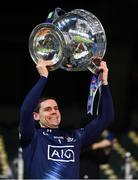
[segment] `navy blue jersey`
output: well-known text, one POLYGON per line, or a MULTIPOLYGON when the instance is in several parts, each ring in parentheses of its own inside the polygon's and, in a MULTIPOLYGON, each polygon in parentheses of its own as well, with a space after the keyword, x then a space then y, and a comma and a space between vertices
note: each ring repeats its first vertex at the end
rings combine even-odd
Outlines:
POLYGON ((98 117, 94 119, 83 128, 74 130, 72 132, 68 132, 61 130, 58 128, 54 129, 48 128, 35 128, 35 125, 33 117, 33 112, 36 107, 47 81, 47 78, 41 76, 38 82, 37 82, 27 95, 22 105, 20 113, 20 138, 21 146, 23 149, 23 155, 25 167, 29 178, 34 179, 78 179, 79 177, 80 152, 82 146, 86 145, 93 142, 100 136, 102 131, 111 123, 114 117, 114 112, 112 100, 108 85, 102 86, 101 107, 101 111, 98 116, 98 117))

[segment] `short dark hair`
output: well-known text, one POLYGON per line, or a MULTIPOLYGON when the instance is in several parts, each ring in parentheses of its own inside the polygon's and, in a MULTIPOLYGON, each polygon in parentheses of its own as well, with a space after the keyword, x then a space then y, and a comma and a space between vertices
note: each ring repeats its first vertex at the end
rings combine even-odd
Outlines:
POLYGON ((51 99, 55 100, 57 102, 56 98, 52 96, 46 96, 48 97, 44 97, 40 98, 36 107, 34 110, 34 112, 37 112, 38 114, 40 107, 40 105, 43 101, 51 99))

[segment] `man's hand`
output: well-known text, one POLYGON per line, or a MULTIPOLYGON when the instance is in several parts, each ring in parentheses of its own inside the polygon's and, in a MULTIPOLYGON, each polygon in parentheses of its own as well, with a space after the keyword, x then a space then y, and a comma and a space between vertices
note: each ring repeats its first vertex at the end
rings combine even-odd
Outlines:
POLYGON ((99 75, 99 79, 102 83, 103 85, 107 85, 108 83, 108 70, 107 65, 105 61, 101 61, 100 64, 100 66, 98 68, 100 72, 99 75))
POLYGON ((44 61, 46 60, 38 60, 36 67, 38 71, 38 72, 40 75, 41 76, 48 77, 49 72, 47 67, 53 65, 54 64, 53 61, 49 60, 44 61))
POLYGON ((91 147, 93 150, 100 149, 112 146, 112 142, 107 139, 103 139, 105 140, 102 140, 99 142, 92 144, 91 147))

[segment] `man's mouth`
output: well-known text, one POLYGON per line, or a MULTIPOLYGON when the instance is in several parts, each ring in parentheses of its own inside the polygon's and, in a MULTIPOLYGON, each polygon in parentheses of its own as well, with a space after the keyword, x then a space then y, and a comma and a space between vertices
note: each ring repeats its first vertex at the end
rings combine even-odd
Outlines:
POLYGON ((57 120, 57 117, 53 116, 55 117, 50 117, 50 120, 57 120))

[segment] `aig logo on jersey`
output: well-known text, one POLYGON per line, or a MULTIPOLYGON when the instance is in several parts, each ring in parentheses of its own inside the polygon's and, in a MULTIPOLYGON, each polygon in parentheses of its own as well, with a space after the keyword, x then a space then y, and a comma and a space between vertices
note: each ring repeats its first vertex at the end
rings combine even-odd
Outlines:
POLYGON ((48 145, 48 159, 51 160, 56 161, 69 162, 73 162, 75 161, 74 154, 74 146, 56 146, 48 145))

